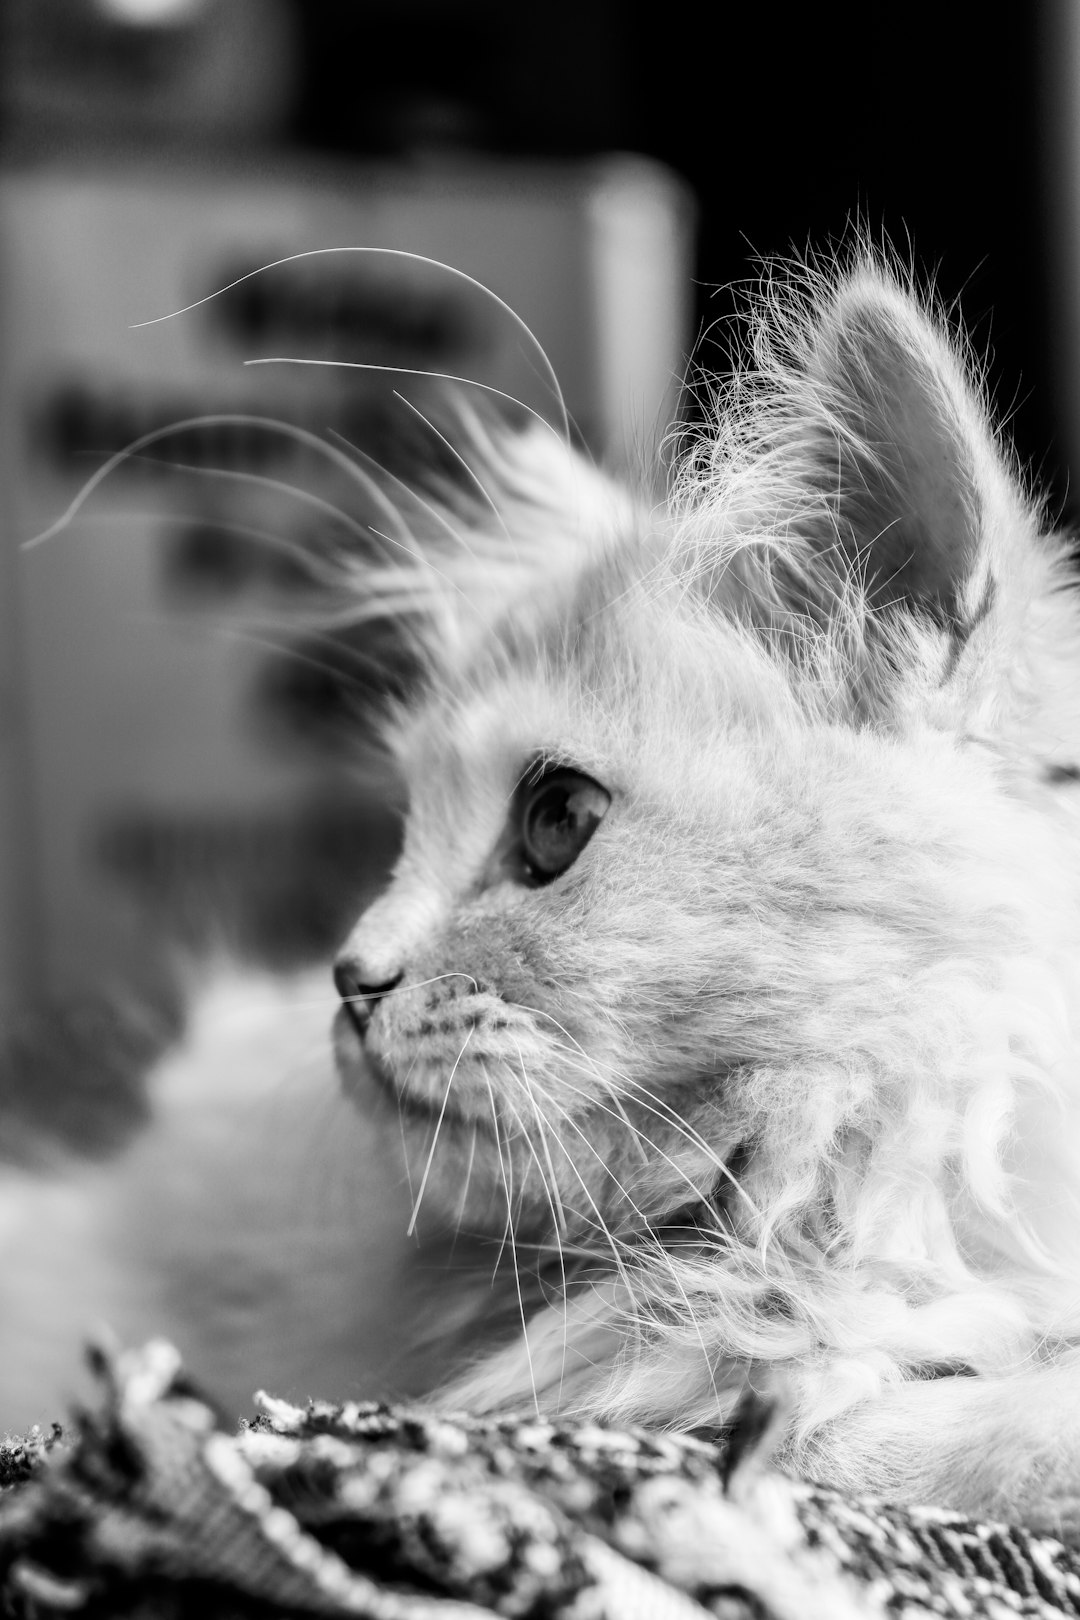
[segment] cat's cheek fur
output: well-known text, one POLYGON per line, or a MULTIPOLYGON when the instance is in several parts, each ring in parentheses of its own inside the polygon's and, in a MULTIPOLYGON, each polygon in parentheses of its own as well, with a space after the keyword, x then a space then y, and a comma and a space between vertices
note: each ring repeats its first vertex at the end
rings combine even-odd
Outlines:
POLYGON ((530 1017, 490 996, 456 996, 432 1010, 420 991, 404 991, 373 1022, 368 1043, 370 1054, 385 1074, 401 1116, 402 1138, 412 1184, 424 1186, 423 1209, 443 1222, 474 1230, 504 1231, 509 1216, 517 1232, 534 1238, 599 1229, 614 1218, 619 1184, 603 1150, 603 1122, 570 1122, 566 1110, 552 1101, 548 1087, 564 1070, 550 1037, 539 1032, 530 1017))
MULTIPOLYGON (((674 1206, 710 1196, 718 1179, 717 1155, 729 1135, 717 1121, 717 1083, 669 1100, 628 1081, 617 1062, 642 1045, 618 1018, 581 1019, 580 983, 561 987, 534 939, 535 966, 528 965, 513 919, 467 919, 418 962, 408 980, 378 1006, 365 1043, 400 1108, 411 1177, 425 1182, 424 1206, 445 1220, 502 1230, 508 1214, 528 1233, 612 1234, 664 1216, 674 1206), (488 975, 501 968, 502 981, 522 999, 512 1002, 484 988, 488 975)), ((563 949, 562 971, 581 973, 584 965, 563 949)))

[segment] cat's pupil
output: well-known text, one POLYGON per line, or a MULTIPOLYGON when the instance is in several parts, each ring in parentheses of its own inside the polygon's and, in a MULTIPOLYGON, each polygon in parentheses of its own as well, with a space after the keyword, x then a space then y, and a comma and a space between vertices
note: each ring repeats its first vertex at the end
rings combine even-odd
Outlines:
POLYGON ((610 804, 610 795, 592 779, 570 770, 559 770, 547 774, 527 790, 521 819, 521 834, 527 868, 536 882, 550 881, 568 869, 589 840, 610 804))

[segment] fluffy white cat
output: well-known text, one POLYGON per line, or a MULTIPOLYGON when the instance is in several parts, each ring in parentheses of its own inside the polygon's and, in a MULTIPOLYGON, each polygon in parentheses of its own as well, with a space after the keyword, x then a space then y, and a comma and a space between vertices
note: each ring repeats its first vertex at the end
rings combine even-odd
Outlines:
MULTIPOLYGON (((460 545, 413 569, 413 625, 428 628, 429 689, 392 729, 410 800, 404 850, 389 888, 358 921, 336 968, 353 1027, 340 1030, 341 1062, 372 1061, 401 1117, 414 1187, 450 1220, 506 1234, 550 1291, 515 1342, 448 1389, 446 1401, 486 1411, 512 1407, 687 1428, 723 1425, 745 1386, 787 1390, 786 1467, 848 1486, 1080 1529, 1080 731, 1080 618, 1066 539, 1049 535, 990 423, 979 381, 955 337, 891 270, 867 255, 843 272, 796 271, 766 286, 752 328, 752 366, 716 391, 713 426, 690 448, 667 503, 638 505, 591 474, 542 429, 472 454, 491 501, 460 545)), ((411 589, 406 566, 381 581, 399 607, 411 589)))
MULTIPOLYGON (((187 1266, 235 1299, 216 1234, 246 1232, 272 1261, 249 1296, 282 1303, 294 1360, 283 1362, 280 1311, 243 1365, 252 1385, 303 1369, 313 1394, 356 1395, 372 1346, 349 1363, 349 1335, 362 1318, 393 1357, 405 1322, 384 1236, 419 1219, 495 1236, 518 1326, 432 1398, 477 1410, 538 1410, 688 1428, 721 1428, 746 1387, 784 1391, 784 1466, 845 1485, 1080 1532, 1080 1000, 1080 621, 1067 541, 1047 534, 989 420, 978 377, 947 324, 886 266, 866 255, 842 272, 792 271, 764 288, 745 371, 716 389, 712 426, 687 448, 669 498, 643 502, 607 483, 547 430, 465 434, 474 498, 452 497, 424 553, 355 572, 356 619, 395 612, 428 677, 388 728, 410 795, 404 850, 389 887, 357 923, 339 959, 338 1068, 364 1113, 388 1117, 388 1137, 333 1129, 334 1176, 359 1155, 367 1200, 346 1211, 347 1242, 289 1249, 267 1212, 312 1155, 302 1096, 275 1133, 281 1156, 244 1152, 244 1128, 283 1058, 273 1030, 289 1031, 303 1077, 311 1022, 329 1022, 307 989, 264 999, 255 1044, 219 1047, 222 1011, 197 1018, 188 1051, 151 1078, 172 1142, 79 1178, 74 1201, 33 1218, 29 1183, 8 1195, 22 1234, 4 1258, 0 1353, 17 1390, 34 1387, 33 1350, 97 1266, 103 1311, 147 1265, 163 1287, 187 1266), (208 1216, 199 1194, 205 1120, 226 1114, 236 1149, 215 1159, 218 1186, 258 1175, 244 1218, 208 1216), (67 1286, 47 1285, 57 1249, 71 1257, 67 1286), (412 1190, 398 1186, 398 1123, 412 1190), (181 1197, 161 1167, 189 1165, 181 1197)), ((214 1379, 222 1362, 212 1297, 187 1344, 194 1374, 214 1379)), ((429 1329, 455 1311, 446 1286, 429 1303, 429 1329)))

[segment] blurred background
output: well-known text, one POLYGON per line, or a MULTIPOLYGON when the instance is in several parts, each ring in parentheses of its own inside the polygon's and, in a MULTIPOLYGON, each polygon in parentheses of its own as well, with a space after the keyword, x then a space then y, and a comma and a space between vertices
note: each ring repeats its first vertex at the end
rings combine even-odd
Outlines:
POLYGON ((517 7, 485 0, 3 0, 0 36, 0 1004, 112 980, 152 982, 171 940, 216 938, 266 962, 325 956, 395 852, 393 786, 369 763, 358 772, 341 744, 352 698, 373 680, 364 647, 310 630, 310 561, 390 519, 338 454, 348 444, 388 462, 418 423, 430 407, 424 369, 463 375, 554 414, 541 366, 513 320, 467 281, 409 259, 334 253, 280 264, 172 320, 142 327, 288 255, 366 245, 431 257, 487 284, 529 323, 551 357, 584 444, 614 464, 641 465, 676 405, 687 358, 724 365, 738 284, 754 274, 757 257, 838 243, 856 218, 958 300, 1002 416, 1057 512, 1068 514, 1070 461, 1080 456, 1078 261, 1080 3, 1045 0, 998 10, 941 0, 898 8, 684 6, 663 16, 613 0, 517 7), (142 444, 92 489, 66 527, 40 542, 110 455, 142 444), (276 355, 389 368, 386 372, 242 364, 276 355))

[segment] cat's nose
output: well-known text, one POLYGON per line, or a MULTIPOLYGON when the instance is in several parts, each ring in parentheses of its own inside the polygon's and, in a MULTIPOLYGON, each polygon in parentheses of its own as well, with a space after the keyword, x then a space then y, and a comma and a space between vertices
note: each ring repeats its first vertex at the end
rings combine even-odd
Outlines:
POLYGON ((399 984, 403 975, 399 972, 393 978, 380 983, 372 983, 365 980, 362 967, 356 958, 344 951, 335 963, 333 971, 335 985, 348 1012, 361 1035, 365 1033, 370 1022, 374 1008, 380 999, 399 984))

